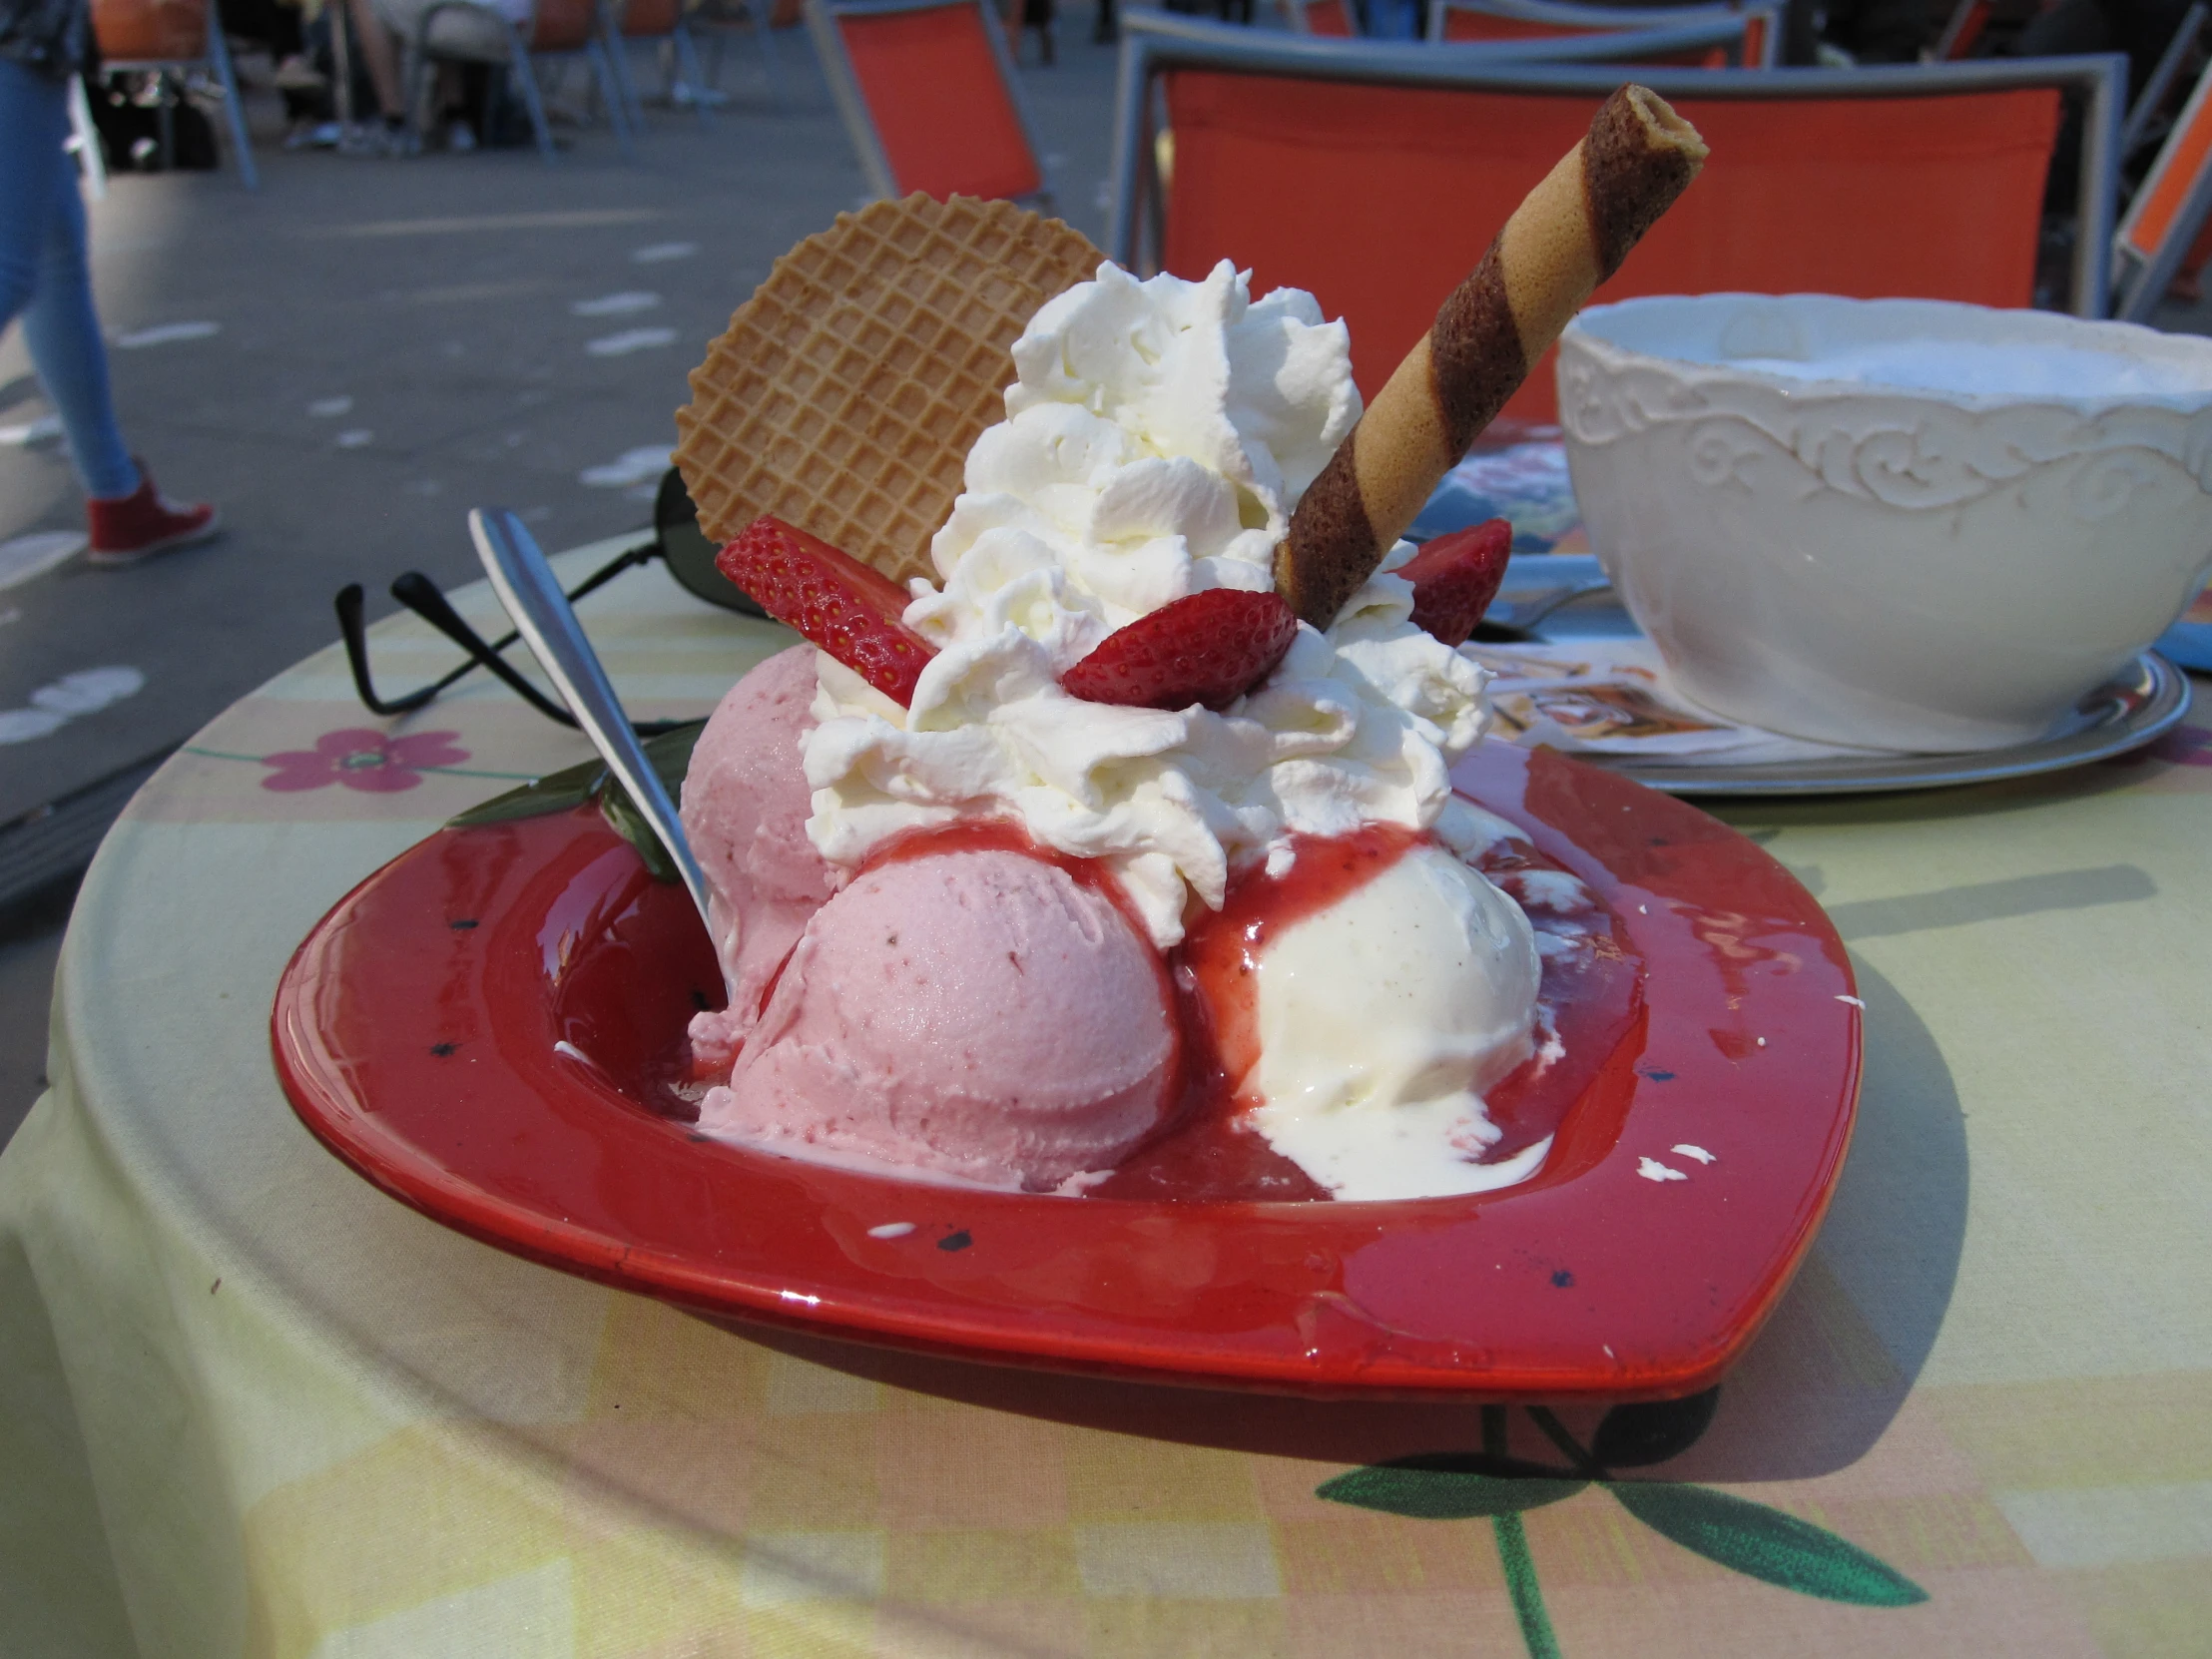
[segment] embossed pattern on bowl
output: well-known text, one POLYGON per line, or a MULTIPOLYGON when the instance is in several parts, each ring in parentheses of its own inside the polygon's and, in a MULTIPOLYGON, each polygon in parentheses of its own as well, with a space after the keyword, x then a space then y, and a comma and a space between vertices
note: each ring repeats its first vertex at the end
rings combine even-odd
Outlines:
POLYGON ((2119 324, 1935 301, 1720 294, 1638 299, 1584 311, 1560 341, 1559 400, 1573 482, 1592 546, 1684 692, 1721 713, 1797 737, 1909 751, 1961 752, 2032 741, 2164 630, 2202 586, 2212 561, 2212 341, 2119 324), (1814 364, 1903 342, 1925 342, 1932 379, 1944 352, 2020 354, 2016 392, 1934 391, 1822 376, 1814 364), (2037 354, 2061 372, 2032 374, 2037 354))

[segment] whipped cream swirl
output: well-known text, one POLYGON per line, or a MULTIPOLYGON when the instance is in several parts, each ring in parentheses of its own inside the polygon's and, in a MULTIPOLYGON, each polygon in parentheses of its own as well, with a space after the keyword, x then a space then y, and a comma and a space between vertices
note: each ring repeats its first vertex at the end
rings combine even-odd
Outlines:
POLYGON ((1482 735, 1486 671, 1410 623, 1411 585, 1389 573, 1412 553, 1402 543, 1325 634, 1303 624, 1287 657, 1264 683, 1223 713, 1116 707, 1072 698, 1056 679, 1118 628, 1187 594, 1219 587, 1268 592, 1291 510, 1360 415, 1345 324, 1325 322, 1311 294, 1284 288, 1253 301, 1248 276, 1224 262, 1198 283, 1163 275, 1141 282, 1113 265, 1042 306, 1012 350, 1018 379, 1006 392, 1007 419, 977 439, 950 519, 931 544, 941 586, 916 581, 905 622, 939 649, 903 711, 824 653, 805 765, 814 800, 807 833, 829 862, 850 869, 894 835, 972 818, 1017 820, 1038 843, 1107 865, 1162 950, 1180 941, 1189 896, 1219 907, 1234 867, 1284 852, 1292 833, 1340 835, 1377 822, 1434 830, 1454 849, 1489 837, 1449 790, 1448 767, 1482 735))

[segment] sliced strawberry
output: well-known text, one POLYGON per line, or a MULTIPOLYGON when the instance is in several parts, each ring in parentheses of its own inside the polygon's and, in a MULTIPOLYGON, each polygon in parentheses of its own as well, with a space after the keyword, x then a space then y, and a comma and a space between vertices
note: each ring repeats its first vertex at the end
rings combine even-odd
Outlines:
POLYGON ((1410 620, 1446 645, 1456 647, 1467 640, 1501 586, 1511 546, 1512 528, 1504 518, 1493 520, 1431 539, 1395 574, 1412 582, 1415 590, 1410 620))
POLYGON ((766 610, 904 707, 910 705, 919 673, 936 653, 931 645, 900 622, 909 597, 889 578, 830 544, 771 516, 762 516, 720 551, 715 562, 722 573, 766 610))
POLYGON ((1100 703, 1179 710, 1196 703, 1222 710, 1271 672, 1287 652, 1297 633, 1297 615, 1277 594, 1215 588, 1183 597, 1116 631, 1060 677, 1063 688, 1076 697, 1100 703))

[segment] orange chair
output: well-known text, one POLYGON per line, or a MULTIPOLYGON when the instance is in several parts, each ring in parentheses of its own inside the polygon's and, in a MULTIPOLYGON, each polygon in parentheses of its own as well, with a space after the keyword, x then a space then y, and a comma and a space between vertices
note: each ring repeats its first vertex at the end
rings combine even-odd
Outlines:
MULTIPOLYGON (((1255 291, 1295 284, 1351 322, 1356 376, 1374 394, 1529 188, 1582 136, 1595 105, 1625 78, 1617 68, 1498 61, 1499 48, 1225 39, 1132 17, 1121 66, 1110 254, 1133 269, 1200 276, 1223 257, 1253 271, 1255 291), (1168 189, 1158 179, 1153 112, 1163 97, 1175 159, 1168 189)), ((2125 60, 2102 56, 1939 67, 1741 73, 1660 69, 1637 73, 1702 129, 1714 152, 1702 176, 1597 297, 1736 289, 1940 297, 2020 307, 2032 300, 2042 201, 2064 91, 2086 97, 2073 310, 2102 315, 2114 188, 2111 159, 2125 60)), ((1507 408, 1520 420, 1549 420, 1555 393, 1547 360, 1507 408)))
MULTIPOLYGON (((1743 66, 1763 69, 1776 67, 1782 36, 1779 4, 1718 4, 1649 8, 1572 4, 1551 0, 1428 0, 1424 38, 1435 41, 1489 41, 1637 31, 1733 19, 1742 32, 1737 61, 1743 66)), ((1725 67, 1718 60, 1699 63, 1701 67, 1725 67)))
POLYGON ((987 0, 807 0, 807 19, 828 80, 872 189, 882 198, 894 198, 919 190, 939 199, 954 194, 1037 201, 1050 208, 1052 195, 1000 20, 987 0))
POLYGON ((2212 68, 2199 81, 2125 213, 2113 238, 2114 316, 2131 321, 2148 320, 2212 219, 2212 68))
POLYGON ((1289 28, 1294 33, 1337 38, 1357 37, 1361 32, 1349 0, 1283 0, 1283 8, 1289 28))
POLYGON ((415 34, 406 43, 406 109, 412 114, 422 111, 430 61, 446 56, 481 61, 478 41, 503 41, 512 83, 523 99, 543 161, 551 165, 557 157, 537 78, 537 67, 549 62, 562 67, 580 58, 590 67, 620 151, 627 159, 634 155, 622 88, 602 38, 603 24, 597 0, 536 0, 528 25, 511 24, 495 7, 476 0, 439 0, 419 13, 415 34), (455 20, 462 28, 461 42, 440 42, 438 20, 448 14, 460 14, 455 20))
POLYGON ((104 71, 153 73, 161 80, 164 155, 174 152, 168 129, 179 79, 195 68, 212 72, 221 86, 241 180, 249 190, 258 189, 258 179, 237 82, 215 0, 93 0, 92 23, 104 71))

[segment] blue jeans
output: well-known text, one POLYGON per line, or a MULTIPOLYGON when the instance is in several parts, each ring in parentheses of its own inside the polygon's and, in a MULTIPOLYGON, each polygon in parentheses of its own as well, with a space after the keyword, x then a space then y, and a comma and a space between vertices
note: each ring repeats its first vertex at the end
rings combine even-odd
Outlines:
POLYGON ((63 147, 70 131, 67 86, 0 56, 0 332, 19 315, 37 375, 60 416, 79 478, 88 497, 128 496, 138 489, 141 477, 118 428, 113 406, 106 353, 91 290, 85 220, 74 163, 63 147))

